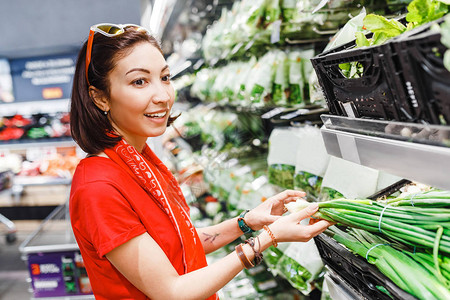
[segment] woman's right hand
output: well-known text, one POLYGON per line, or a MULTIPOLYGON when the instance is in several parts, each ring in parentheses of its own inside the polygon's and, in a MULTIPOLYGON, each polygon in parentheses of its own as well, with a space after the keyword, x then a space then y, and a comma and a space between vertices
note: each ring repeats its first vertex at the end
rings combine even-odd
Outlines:
POLYGON ((269 226, 270 229, 278 242, 305 242, 316 236, 326 230, 330 226, 335 224, 324 219, 323 220, 312 222, 308 225, 302 225, 300 222, 316 213, 318 209, 317 203, 313 203, 304 209, 300 211, 281 217, 269 226))

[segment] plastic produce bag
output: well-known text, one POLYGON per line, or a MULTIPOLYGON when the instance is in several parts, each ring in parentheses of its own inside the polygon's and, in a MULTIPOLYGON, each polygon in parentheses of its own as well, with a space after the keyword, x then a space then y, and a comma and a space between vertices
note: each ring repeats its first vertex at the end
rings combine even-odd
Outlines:
POLYGON ((285 53, 281 51, 277 51, 276 54, 277 58, 276 59, 276 69, 273 87, 273 93, 272 97, 274 104, 279 105, 287 105, 287 98, 286 94, 288 90, 288 70, 287 57, 285 53))
POLYGON ((284 21, 287 22, 293 19, 296 12, 296 5, 297 1, 295 0, 283 0, 281 3, 281 8, 284 21))
POLYGON ((344 197, 350 199, 363 199, 375 193, 377 186, 379 171, 355 163, 331 156, 322 184, 322 193, 321 198, 324 200, 339 198, 344 197))
POLYGON ((321 273, 324 266, 319 252, 313 239, 304 243, 300 242, 296 243, 289 243, 287 249, 283 250, 283 255, 279 260, 276 266, 277 273, 281 276, 288 280, 290 284, 305 295, 308 295, 314 288, 313 282, 321 273))
POLYGON ((257 63, 253 66, 249 80, 250 93, 248 97, 251 103, 257 106, 264 106, 265 104, 271 96, 273 79, 275 72, 274 65, 276 57, 274 52, 269 52, 262 57, 261 57, 257 63))
POLYGON ((277 192, 272 186, 268 184, 268 178, 265 176, 261 176, 249 182, 245 183, 242 189, 242 194, 240 200, 237 204, 237 208, 240 210, 244 210, 253 207, 255 207, 268 198, 272 196, 277 192))
POLYGON ((327 152, 319 128, 309 126, 298 129, 298 134, 302 142, 297 147, 295 171, 294 184, 294 188, 304 190, 307 194, 308 198, 316 199, 319 197, 321 188, 322 180, 328 166, 329 159, 330 157, 327 152))
POLYGON ((268 173, 269 175, 269 182, 284 188, 292 189, 294 186, 293 182, 296 162, 296 151, 301 141, 295 129, 274 129, 269 138, 269 151, 267 160, 269 167, 268 173))
POLYGON ((364 7, 360 13, 356 16, 352 18, 345 24, 343 28, 338 31, 327 45, 324 50, 324 52, 328 51, 328 50, 339 46, 347 43, 355 39, 355 32, 361 32, 363 27, 363 21, 366 15, 366 11, 364 7))
POLYGON ((301 54, 302 60, 301 59, 302 65, 302 79, 305 85, 306 85, 304 89, 303 99, 305 103, 310 103, 310 95, 306 94, 309 92, 309 84, 308 79, 311 74, 315 72, 313 67, 311 61, 315 54, 314 49, 310 48, 312 49, 307 49, 303 50, 301 54))
POLYGON ((248 62, 244 62, 240 63, 236 71, 236 74, 233 89, 234 94, 236 95, 234 103, 243 104, 245 103, 245 94, 247 90, 247 87, 248 79, 250 75, 252 68, 256 63, 256 58, 252 57, 248 62))
POLYGON ((266 1, 265 8, 265 20, 266 24, 268 24, 272 23, 281 18, 280 0, 264 0, 266 1))
POLYGON ((298 51, 293 51, 288 54, 289 60, 289 87, 290 93, 288 98, 289 104, 298 104, 303 102, 304 98, 304 92, 303 94, 304 86, 304 79, 302 73, 302 62, 301 53, 298 51))

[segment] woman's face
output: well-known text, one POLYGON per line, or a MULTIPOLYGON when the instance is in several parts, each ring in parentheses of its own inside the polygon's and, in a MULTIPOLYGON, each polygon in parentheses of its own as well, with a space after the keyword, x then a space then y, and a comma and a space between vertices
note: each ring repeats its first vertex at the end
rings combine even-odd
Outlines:
POLYGON ((170 71, 163 56, 158 49, 149 43, 146 42, 138 44, 125 56, 118 59, 114 68, 109 74, 110 88, 109 109, 108 116, 114 129, 139 151, 141 151, 148 137, 153 137, 161 135, 165 132, 170 112, 174 101, 175 95, 173 87, 170 81, 170 71))

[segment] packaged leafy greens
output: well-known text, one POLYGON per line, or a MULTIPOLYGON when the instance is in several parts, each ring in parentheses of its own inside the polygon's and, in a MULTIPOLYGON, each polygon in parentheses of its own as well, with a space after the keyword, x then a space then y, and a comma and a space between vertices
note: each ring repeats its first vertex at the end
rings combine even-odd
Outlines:
POLYGON ((285 21, 289 21, 293 19, 296 12, 296 7, 297 1, 295 0, 284 0, 282 1, 281 2, 281 9, 284 22, 285 21))
POLYGON ((322 180, 328 166, 329 156, 326 150, 319 128, 310 126, 306 126, 298 129, 298 134, 302 142, 297 148, 294 183, 294 188, 303 190, 306 192, 309 199, 317 199, 320 194, 322 180))
POLYGON ((245 210, 249 207, 255 207, 268 198, 274 195, 277 191, 272 186, 268 184, 268 178, 264 175, 259 177, 258 177, 251 181, 244 184, 242 190, 241 198, 236 207, 241 210, 245 210))
POLYGON ((269 151, 267 159, 269 168, 268 169, 269 182, 284 188, 292 189, 294 186, 293 182, 296 162, 296 152, 298 147, 301 142, 296 130, 292 128, 275 128, 272 132, 269 138, 269 151))
POLYGON ((288 62, 286 54, 282 51, 277 51, 276 54, 277 58, 276 59, 276 70, 273 85, 272 99, 274 104, 279 105, 287 105, 287 97, 286 95, 288 91, 288 62))
POLYGON ((278 274, 288 280, 291 285, 307 296, 312 290, 314 286, 313 284, 314 280, 318 278, 324 266, 317 248, 313 239, 309 241, 302 243, 303 242, 295 243, 289 243, 287 248, 283 250, 283 254, 278 261, 275 269, 278 274))
POLYGON ((268 173, 269 179, 271 183, 287 189, 293 189, 294 187, 294 179, 295 166, 283 164, 270 164, 269 166, 268 173))
POLYGON ((326 101, 316 73, 312 72, 308 78, 309 94, 309 102, 312 104, 326 107, 326 101))
POLYGON ((309 77, 311 73, 315 73, 314 69, 312 65, 311 60, 314 56, 315 54, 314 49, 310 48, 311 49, 307 49, 303 50, 301 55, 302 59, 302 80, 305 85, 304 89, 303 100, 306 104, 310 104, 309 85, 309 81, 307 80, 309 77))
POLYGON ((268 24, 272 23, 280 19, 281 15, 280 0, 265 0, 265 23, 268 24))
POLYGON ((274 52, 269 52, 263 56, 258 61, 253 67, 250 73, 249 84, 249 88, 250 94, 247 96, 251 103, 258 106, 264 106, 265 103, 268 102, 271 97, 273 79, 275 72, 274 66, 276 57, 274 52))
POLYGON ((195 81, 194 82, 191 88, 191 94, 194 95, 204 101, 211 99, 211 95, 210 95, 213 84, 216 77, 216 70, 212 69, 202 69, 197 72, 195 81))
POLYGON ((245 1, 242 1, 244 6, 247 6, 248 11, 250 15, 246 21, 246 24, 251 28, 255 28, 259 27, 262 23, 264 18, 265 6, 265 4, 266 0, 258 0, 254 1, 249 0, 245 1))
POLYGON ((294 104, 299 104, 303 102, 304 98, 304 81, 302 69, 302 62, 301 53, 298 51, 293 51, 288 54, 289 62, 289 91, 290 91, 288 99, 289 104, 293 105, 294 104))
POLYGON ((235 95, 234 103, 241 104, 245 104, 245 94, 247 89, 249 78, 252 68, 256 63, 256 59, 253 55, 252 58, 247 62, 240 62, 238 67, 236 71, 236 74, 233 89, 235 95))

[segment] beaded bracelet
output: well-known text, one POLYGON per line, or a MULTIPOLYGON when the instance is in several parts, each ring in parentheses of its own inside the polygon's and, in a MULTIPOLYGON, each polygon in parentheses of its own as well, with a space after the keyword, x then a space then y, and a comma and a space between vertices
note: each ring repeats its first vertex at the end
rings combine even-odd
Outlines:
POLYGON ((274 235, 270 229, 267 225, 264 225, 263 228, 269 235, 271 237, 273 246, 276 247, 278 246, 278 243, 274 235))
POLYGON ((253 265, 245 254, 242 247, 242 244, 238 244, 235 248, 237 255, 241 262, 244 267, 244 268, 249 269, 255 266, 253 265))

